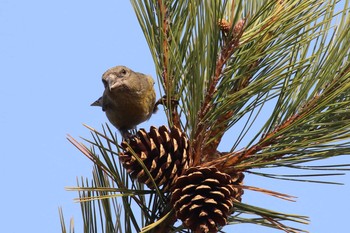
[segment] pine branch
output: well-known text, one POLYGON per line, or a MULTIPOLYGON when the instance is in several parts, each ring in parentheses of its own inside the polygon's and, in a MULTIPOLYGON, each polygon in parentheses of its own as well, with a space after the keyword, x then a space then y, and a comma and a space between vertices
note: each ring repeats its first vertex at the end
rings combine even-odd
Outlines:
POLYGON ((305 174, 277 174, 254 172, 254 168, 266 168, 281 167, 297 169, 331 171, 346 171, 350 166, 343 164, 323 167, 305 166, 304 163, 350 153, 349 109, 350 99, 350 72, 349 51, 350 37, 347 29, 350 17, 347 4, 339 14, 335 12, 336 0, 322 1, 313 0, 299 1, 200 1, 131 0, 145 37, 149 45, 164 96, 156 103, 163 105, 170 125, 176 126, 169 131, 165 126, 151 128, 149 132, 142 129, 119 146, 114 134, 108 127, 101 132, 89 127, 93 140, 85 139, 91 149, 68 136, 69 141, 95 164, 92 182, 82 179, 73 190, 78 191, 82 209, 84 224, 94 233, 100 224, 103 231, 115 232, 123 228, 127 231, 157 232, 182 231, 187 228, 197 232, 218 232, 226 223, 230 214, 232 223, 253 223, 289 232, 299 232, 303 230, 288 226, 284 221, 308 224, 308 217, 282 213, 242 203, 243 189, 257 192, 294 202, 294 197, 274 191, 243 184, 244 172, 270 178, 301 182, 336 183, 312 180, 316 177, 332 177, 342 173, 332 172, 305 174), (245 125, 236 140, 232 139, 233 149, 222 152, 217 149, 226 132, 239 122, 245 125), (255 124, 265 105, 275 105, 270 115, 258 129, 255 124), (242 149, 237 152, 236 147, 251 129, 256 131, 250 142, 242 149), (133 211, 134 205, 141 210, 141 219, 139 222, 133 211), (184 224, 177 228, 173 226, 178 218, 184 224), (338 26, 333 23, 337 15, 342 17, 338 26), (118 155, 122 163, 114 161, 118 155), (244 218, 253 214, 258 218, 244 218), (124 226, 119 218, 125 218, 124 226), (116 201, 121 198, 122 206, 116 201))
MULTIPOLYGON (((258 160, 251 160, 249 159, 253 156, 257 157, 259 152, 275 144, 278 145, 280 140, 284 138, 283 134, 288 134, 288 129, 293 128, 299 126, 300 122, 306 118, 311 116, 317 111, 324 100, 331 102, 328 97, 333 93, 340 87, 339 80, 344 80, 344 78, 348 77, 350 73, 350 65, 349 63, 339 75, 333 79, 332 83, 326 86, 322 93, 318 93, 300 108, 300 111, 296 113, 285 121, 281 123, 278 127, 269 133, 265 135, 263 135, 259 142, 251 147, 238 152, 227 153, 226 155, 214 161, 209 162, 204 165, 209 166, 214 164, 229 173, 231 173, 228 168, 232 168, 234 173, 236 172, 236 168, 239 164, 245 170, 251 168, 249 164, 256 164, 258 160), (245 164, 244 160, 249 160, 248 163, 245 164)), ((261 159, 261 162, 272 162, 276 161, 284 156, 289 154, 279 153, 274 155, 261 159)), ((319 144, 313 140, 307 143, 313 146, 319 144)), ((283 150, 289 151, 288 146, 283 150)))
MULTIPOLYGON (((198 118, 203 119, 206 114, 216 105, 212 104, 214 92, 216 92, 220 77, 223 78, 222 73, 224 73, 224 67, 238 47, 243 45, 239 45, 239 40, 243 34, 243 29, 245 22, 244 18, 239 21, 233 27, 228 21, 220 21, 219 24, 223 33, 229 33, 224 43, 223 48, 216 64, 216 69, 214 77, 210 85, 208 93, 206 95, 205 100, 198 118), (228 31, 230 27, 232 31, 228 31)), ((199 158, 203 161, 211 160, 216 153, 217 148, 221 140, 229 125, 230 120, 238 111, 233 109, 218 116, 217 120, 211 125, 211 129, 205 128, 204 124, 199 119, 199 126, 197 130, 196 140, 194 146, 194 150, 198 152, 194 156, 195 164, 199 163, 199 158), (204 145, 199 149, 197 144, 204 145), (210 142, 207 144, 203 143, 205 142, 210 142)), ((232 95, 239 91, 244 91, 251 81, 254 75, 258 70, 256 69, 263 58, 259 58, 245 69, 245 73, 243 77, 235 82, 232 89, 227 94, 232 95)), ((276 24, 281 16, 281 12, 283 8, 283 2, 276 2, 274 7, 275 9, 271 17, 261 28, 257 33, 258 34, 271 27, 276 24)), ((274 32, 270 30, 262 40, 262 44, 269 40, 274 32)), ((260 48, 258 52, 260 53, 264 53, 266 46, 260 48)))
MULTIPOLYGON (((198 126, 194 138, 196 139, 193 144, 194 150, 195 151, 194 158, 194 165, 199 164, 201 159, 206 161, 206 158, 212 154, 215 154, 216 149, 219 144, 227 126, 221 124, 231 118, 234 113, 235 112, 231 111, 220 117, 217 121, 216 125, 222 125, 215 129, 211 130, 209 135, 205 132, 208 127, 203 121, 203 120, 206 115, 213 107, 213 97, 216 91, 218 83, 222 77, 224 66, 239 45, 239 40, 243 33, 243 29, 245 20, 240 20, 230 32, 230 36, 225 42, 222 50, 220 54, 216 63, 216 67, 214 75, 209 84, 209 87, 205 97, 201 108, 198 114, 198 126), (205 145, 204 140, 205 141, 210 141, 207 139, 216 137, 216 140, 211 142, 209 145, 205 145), (205 147, 200 148, 204 143, 205 147), (217 136, 220 132, 221 136, 217 136)), ((228 31, 224 28, 232 26, 225 25, 221 25, 221 27, 224 31, 228 31)), ((249 79, 248 77, 243 83, 244 83, 241 87, 246 86, 249 79)))

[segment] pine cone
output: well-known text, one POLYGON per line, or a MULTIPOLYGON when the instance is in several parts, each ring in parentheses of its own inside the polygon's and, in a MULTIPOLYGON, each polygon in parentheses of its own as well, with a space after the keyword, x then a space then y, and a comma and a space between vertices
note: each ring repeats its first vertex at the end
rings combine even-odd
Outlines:
POLYGON ((163 185, 163 191, 168 191, 173 183, 189 166, 191 162, 189 156, 189 144, 186 135, 177 128, 172 126, 170 133, 166 126, 162 126, 158 129, 152 125, 148 133, 143 129, 141 129, 133 136, 129 138, 129 144, 124 140, 121 145, 125 152, 119 154, 119 158, 124 166, 130 174, 132 178, 136 179, 141 183, 145 183, 150 189, 155 188, 152 180, 135 157, 131 151, 135 152, 136 156, 140 158, 154 179, 156 185, 159 187, 163 185))
POLYGON ((185 227, 189 228, 197 233, 217 232, 219 227, 227 224, 227 217, 233 213, 234 201, 241 201, 241 196, 243 192, 242 188, 236 186, 241 185, 244 176, 243 173, 239 172, 236 177, 232 178, 228 174, 220 172, 216 167, 192 167, 186 171, 184 175, 180 176, 174 184, 173 191, 171 198, 171 202, 175 210, 176 216, 177 218, 182 220, 185 227))
POLYGON ((218 21, 218 24, 220 28, 224 33, 228 33, 231 27, 231 26, 230 22, 226 21, 228 20, 222 19, 218 21))
POLYGON ((240 19, 235 25, 233 29, 233 34, 235 35, 239 35, 243 29, 244 26, 246 22, 246 19, 240 19))

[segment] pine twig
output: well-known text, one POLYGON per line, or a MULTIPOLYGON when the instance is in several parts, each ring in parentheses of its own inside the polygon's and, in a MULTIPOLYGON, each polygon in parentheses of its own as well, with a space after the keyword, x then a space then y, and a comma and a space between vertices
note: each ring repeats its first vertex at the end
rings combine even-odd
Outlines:
MULTIPOLYGON (((161 32, 163 34, 162 49, 163 57, 162 55, 163 63, 163 67, 162 76, 164 84, 165 92, 166 92, 168 97, 170 98, 172 97, 170 92, 172 89, 172 82, 171 77, 169 74, 168 65, 169 57, 170 41, 171 43, 170 34, 170 30, 171 30, 169 22, 169 14, 168 9, 166 5, 163 0, 158 0, 157 2, 160 11, 160 15, 162 23, 161 32)), ((170 106, 171 117, 173 125, 181 129, 180 118, 179 114, 177 110, 177 105, 173 105, 172 103, 172 99, 167 99, 167 103, 166 106, 170 106)))
POLYGON ((238 34, 234 36, 231 36, 229 40, 227 40, 223 47, 216 63, 216 67, 214 75, 211 79, 204 101, 198 113, 198 123, 195 135, 195 139, 193 144, 194 152, 194 165, 199 163, 205 149, 203 146, 203 142, 205 138, 204 132, 206 131, 208 127, 204 121, 206 115, 213 107, 212 100, 214 95, 216 91, 217 86, 222 77, 222 73, 225 65, 236 49, 239 45, 239 40, 243 32, 242 27, 243 29, 244 22, 238 22, 241 27, 238 34))
POLYGON ((160 12, 160 16, 162 20, 162 24, 161 33, 165 36, 162 42, 163 54, 162 59, 163 57, 163 67, 162 76, 165 87, 169 87, 167 86, 170 85, 168 74, 168 70, 169 48, 168 39, 169 31, 169 27, 167 17, 167 10, 166 6, 163 2, 162 0, 159 0, 157 1, 160 12))

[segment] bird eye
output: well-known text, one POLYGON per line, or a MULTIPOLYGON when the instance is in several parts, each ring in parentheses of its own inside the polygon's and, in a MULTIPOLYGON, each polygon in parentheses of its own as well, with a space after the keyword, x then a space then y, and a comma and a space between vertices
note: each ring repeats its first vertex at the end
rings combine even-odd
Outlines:
POLYGON ((127 70, 125 69, 121 69, 117 76, 120 78, 122 78, 127 74, 127 70))

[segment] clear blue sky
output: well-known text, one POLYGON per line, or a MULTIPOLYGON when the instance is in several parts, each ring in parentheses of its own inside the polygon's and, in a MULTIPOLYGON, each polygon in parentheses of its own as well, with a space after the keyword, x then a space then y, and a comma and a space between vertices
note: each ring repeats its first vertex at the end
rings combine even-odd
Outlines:
MULTIPOLYGON (((129 1, 108 0, 104 1, 88 1, 0 0, 0 94, 2 105, 0 112, 1 144, 0 195, 0 231, 8 233, 26 232, 47 233, 61 233, 57 207, 62 206, 67 220, 74 215, 77 226, 75 232, 82 232, 80 221, 81 217, 79 204, 73 203, 76 193, 64 191, 64 187, 76 185, 76 177, 91 177, 92 164, 66 140, 66 133, 76 137, 90 137, 89 131, 81 125, 85 123, 98 129, 107 119, 100 109, 89 106, 102 92, 101 74, 109 67, 122 64, 155 77, 154 65, 129 1)), ((337 186, 284 182, 259 178, 254 176, 247 176, 246 184, 283 192, 299 197, 296 204, 246 192, 243 201, 264 207, 287 212, 311 216, 311 225, 304 227, 311 232, 321 233, 332 232, 342 233, 349 232, 350 186, 350 175, 334 177, 334 181, 346 183, 346 186, 337 186)), ((257 227, 250 224, 223 228, 230 232, 240 233, 253 232, 279 232, 272 229, 257 227)), ((140 126, 147 128, 151 125, 166 124, 164 114, 160 111, 150 120, 140 126)), ((331 160, 335 163, 349 163, 349 156, 331 160)), ((229 148, 229 144, 221 146, 229 148)))

